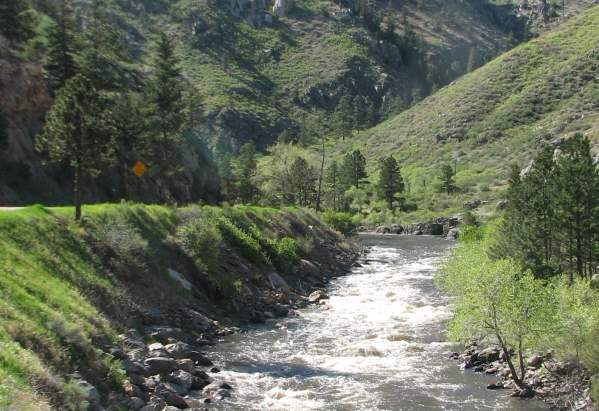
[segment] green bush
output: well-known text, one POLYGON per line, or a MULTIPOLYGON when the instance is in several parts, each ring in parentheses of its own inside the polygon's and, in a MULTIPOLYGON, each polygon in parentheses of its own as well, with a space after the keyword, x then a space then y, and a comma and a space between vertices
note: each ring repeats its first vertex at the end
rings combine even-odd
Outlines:
POLYGON ((351 214, 329 210, 330 211, 325 212, 323 216, 325 223, 332 227, 336 230, 340 232, 345 235, 350 235, 355 233, 357 228, 352 218, 351 214))
POLYGON ((225 241, 230 245, 238 250, 245 258, 254 263, 259 264, 264 264, 269 262, 267 257, 262 250, 259 241, 251 235, 245 232, 234 224, 230 219, 224 216, 218 217, 218 227, 225 241))
POLYGON ((273 264, 280 270, 285 270, 297 263, 299 259, 298 254, 299 247, 297 241, 290 237, 285 237, 279 240, 275 239, 268 240, 268 245, 267 252, 273 264))
POLYGON ((178 227, 175 234, 175 241, 183 250, 186 254, 192 258, 200 270, 207 271, 215 270, 219 255, 219 245, 222 240, 220 232, 210 219, 205 216, 202 218, 191 218, 178 227))
POLYGON ((126 211, 119 208, 116 212, 103 214, 103 215, 91 218, 87 223, 87 233, 91 241, 93 248, 103 257, 108 259, 110 264, 116 268, 121 268, 132 267, 142 269, 146 267, 147 256, 149 248, 148 241, 142 237, 140 232, 127 218, 126 211))

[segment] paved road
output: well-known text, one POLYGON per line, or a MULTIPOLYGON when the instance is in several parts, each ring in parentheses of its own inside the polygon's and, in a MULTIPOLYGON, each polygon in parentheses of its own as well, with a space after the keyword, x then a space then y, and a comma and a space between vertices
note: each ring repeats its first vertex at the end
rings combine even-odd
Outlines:
POLYGON ((24 207, 0 207, 0 211, 14 211, 22 209, 24 207))

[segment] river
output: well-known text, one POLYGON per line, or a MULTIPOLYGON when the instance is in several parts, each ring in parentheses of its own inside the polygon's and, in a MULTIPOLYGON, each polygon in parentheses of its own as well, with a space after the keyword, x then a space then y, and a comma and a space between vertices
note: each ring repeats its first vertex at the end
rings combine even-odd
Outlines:
POLYGON ((301 311, 300 316, 276 321, 241 334, 232 336, 213 348, 211 355, 223 370, 217 377, 232 384, 234 388, 232 397, 210 407, 221 410, 456 410, 548 410, 542 403, 509 398, 509 391, 490 391, 485 386, 496 379, 460 369, 457 362, 448 358, 450 352, 460 350, 457 346, 446 341, 445 326, 450 315, 445 297, 435 288, 433 279, 437 263, 453 244, 448 240, 426 236, 384 236, 366 235, 361 240, 370 251, 361 267, 356 267, 349 275, 333 280, 329 287, 330 300, 323 306, 315 306, 301 311))

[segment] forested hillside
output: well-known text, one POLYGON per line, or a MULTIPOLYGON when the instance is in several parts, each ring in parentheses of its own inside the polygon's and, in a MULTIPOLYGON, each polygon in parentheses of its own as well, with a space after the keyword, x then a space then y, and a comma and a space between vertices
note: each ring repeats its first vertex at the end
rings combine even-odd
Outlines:
MULTIPOLYGON (((147 112, 148 81, 156 70, 153 58, 161 31, 170 39, 179 69, 177 75, 184 93, 188 124, 182 128, 176 158, 177 178, 166 183, 162 180, 128 182, 123 167, 131 168, 140 159, 156 174, 156 161, 132 149, 119 168, 102 167, 98 184, 85 184, 89 198, 115 199, 130 197, 146 201, 219 200, 221 180, 213 169, 226 176, 229 158, 237 155, 242 144, 252 140, 260 151, 276 141, 300 141, 306 146, 318 134, 349 136, 353 130, 370 127, 393 113, 400 112, 432 92, 512 46, 587 6, 590 1, 571 1, 565 11, 557 4, 478 1, 350 1, 346 2, 284 1, 275 5, 262 1, 118 1, 75 2, 54 0, 16 1, 16 10, 2 9, 3 27, 15 26, 3 33, 1 53, 3 127, 8 140, 1 154, 3 161, 0 199, 12 203, 37 201, 56 202, 71 190, 69 173, 62 164, 42 165, 49 156, 34 149, 34 137, 43 127, 45 114, 61 84, 53 79, 52 67, 60 65, 55 59, 72 54, 75 65, 95 64, 101 81, 94 86, 107 95, 122 117, 135 122, 130 110, 147 112), (61 51, 61 27, 69 42, 62 43, 66 49, 61 51)), ((122 125, 119 132, 147 137, 147 123, 122 125)))
POLYGON ((550 144, 557 148, 571 135, 580 132, 590 138, 595 150, 599 139, 599 7, 594 7, 549 33, 518 47, 444 88, 410 109, 370 130, 360 134, 350 145, 361 149, 372 169, 377 169, 378 159, 393 153, 409 186, 410 196, 418 203, 432 211, 456 212, 468 201, 475 207, 486 201, 490 201, 483 211, 494 211, 496 201, 504 191, 510 168, 514 165, 524 168, 543 145, 550 144), (448 166, 450 179, 455 186, 451 193, 443 193, 439 186, 444 180, 444 171, 448 166))

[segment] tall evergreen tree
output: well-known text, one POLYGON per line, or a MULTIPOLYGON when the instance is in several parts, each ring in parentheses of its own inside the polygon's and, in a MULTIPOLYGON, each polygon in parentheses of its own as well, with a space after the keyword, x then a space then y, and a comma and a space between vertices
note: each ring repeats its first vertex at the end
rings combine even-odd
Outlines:
POLYGON ((366 159, 358 149, 345 155, 341 169, 341 177, 340 181, 345 189, 352 187, 359 188, 362 183, 368 176, 366 172, 366 159))
POLYGON ((92 81, 97 90, 117 90, 125 85, 125 71, 123 64, 126 60, 118 30, 110 23, 102 0, 93 0, 88 13, 83 35, 83 43, 80 52, 77 57, 78 65, 82 74, 92 81))
POLYGON ((557 269, 554 262, 556 227, 557 227, 555 198, 556 194, 555 168, 553 158, 553 149, 550 145, 542 149, 525 175, 520 178, 520 169, 514 168, 510 177, 510 187, 508 191, 508 205, 506 216, 500 229, 501 235, 494 248, 494 252, 498 255, 509 256, 521 261, 526 268, 530 268, 537 276, 545 277, 553 274, 557 269))
POLYGON ((570 274, 570 281, 573 281, 573 272, 582 277, 591 277, 596 268, 597 254, 597 242, 599 238, 599 171, 591 156, 590 141, 581 134, 577 134, 567 140, 557 161, 557 175, 559 191, 557 198, 557 206, 562 229, 561 240, 567 254, 567 269, 570 274))
POLYGON ((15 44, 23 43, 33 37, 35 33, 33 28, 34 22, 33 12, 26 0, 4 0, 0 2, 0 33, 15 44))
POLYGON ((325 195, 327 206, 335 211, 339 211, 340 209, 344 191, 341 184, 340 179, 340 172, 339 167, 337 162, 333 162, 327 169, 324 177, 325 195))
POLYGON ((52 107, 46 116, 46 123, 44 131, 37 138, 37 149, 48 154, 51 161, 69 164, 73 171, 73 187, 75 211, 75 219, 79 220, 81 216, 82 195, 81 188, 85 177, 94 177, 102 171, 104 167, 112 161, 113 146, 112 137, 114 130, 111 116, 106 112, 104 103, 100 95, 94 88, 92 83, 79 74, 66 82, 64 86, 59 92, 52 107))
POLYGON ((0 150, 5 148, 7 146, 8 142, 8 121, 6 115, 2 109, 0 109, 0 150))
POLYGON ((333 128, 337 135, 341 137, 344 141, 346 137, 350 137, 355 125, 354 113, 352 103, 350 97, 344 94, 340 99, 336 107, 331 120, 333 128))
POLYGON ((55 92, 63 86, 67 80, 73 77, 78 71, 78 69, 75 58, 78 47, 77 42, 75 17, 72 0, 61 0, 56 20, 50 27, 48 34, 48 54, 45 68, 50 89, 55 92))
POLYGON ((318 174, 315 168, 309 165, 309 164, 303 157, 299 156, 293 161, 290 167, 290 175, 293 176, 292 185, 293 202, 302 207, 307 207, 313 204, 316 194, 316 183, 318 174))
POLYGON ((153 72, 147 84, 147 101, 149 105, 148 120, 150 129, 155 131, 150 142, 149 153, 151 158, 158 166, 163 176, 171 176, 177 169, 177 149, 182 140, 182 130, 184 129, 186 117, 185 112, 185 102, 183 96, 183 81, 181 77, 181 71, 173 42, 165 33, 161 33, 156 46, 156 50, 153 60, 153 72))
POLYGON ((402 200, 400 196, 404 189, 404 182, 400 172, 399 165, 392 155, 381 160, 381 168, 377 186, 380 198, 385 200, 389 209, 394 210, 396 201, 401 204, 402 200))
POLYGON ((115 159, 121 175, 122 183, 122 197, 129 200, 130 194, 130 183, 132 175, 132 169, 136 161, 141 161, 140 153, 143 149, 146 130, 146 121, 144 117, 142 109, 143 103, 142 96, 136 93, 130 92, 120 94, 115 98, 112 110, 112 115, 115 125, 115 159))
POLYGON ((455 177, 455 171, 450 165, 446 164, 441 167, 440 172, 440 178, 441 182, 440 187, 441 191, 445 192, 448 194, 455 192, 457 188, 454 177, 455 177))
POLYGON ((257 193, 257 188, 254 180, 257 170, 256 151, 254 142, 250 141, 242 146, 236 162, 235 175, 235 181, 237 185, 237 191, 241 202, 247 204, 253 201, 257 193))

